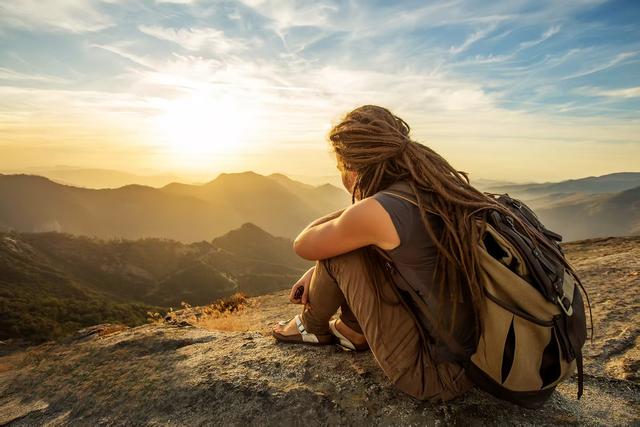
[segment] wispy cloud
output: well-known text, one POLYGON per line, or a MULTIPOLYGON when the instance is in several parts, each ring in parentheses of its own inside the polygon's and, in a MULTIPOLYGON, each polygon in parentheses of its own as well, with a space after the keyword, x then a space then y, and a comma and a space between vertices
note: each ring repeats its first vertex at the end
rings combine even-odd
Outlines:
POLYGON ((150 69, 155 69, 155 66, 151 60, 140 55, 129 52, 125 48, 113 45, 92 44, 90 47, 104 50, 114 54, 118 56, 128 60, 140 66, 150 69))
POLYGON ((26 73, 0 67, 0 80, 29 81, 35 82, 52 83, 58 84, 63 83, 69 83, 70 80, 54 76, 38 74, 26 73))
POLYGON ((616 55, 605 63, 600 64, 586 68, 584 70, 565 76, 560 79, 565 80, 573 79, 586 76, 600 72, 609 69, 622 63, 633 57, 637 56, 639 52, 623 52, 616 55))
POLYGON ((465 51, 475 43, 481 40, 491 33, 495 29, 496 25, 490 25, 490 26, 474 32, 474 33, 467 37, 461 45, 455 46, 450 46, 449 52, 454 55, 461 53, 465 51))
POLYGON ((632 98, 636 98, 640 97, 640 86, 626 88, 605 90, 600 88, 580 88, 580 91, 587 94, 597 96, 613 98, 621 98, 625 99, 632 98))
POLYGON ((518 50, 528 49, 529 48, 539 44, 543 42, 552 37, 560 32, 560 25, 556 25, 551 27, 542 34, 540 38, 533 40, 523 42, 519 44, 518 50))
POLYGON ((79 33, 98 31, 115 25, 110 17, 96 6, 98 2, 75 0, 67 0, 52 2, 33 0, 5 1, 0 6, 0 24, 4 26, 21 28, 33 30, 49 29, 66 32, 79 33))
POLYGON ((190 51, 203 51, 218 54, 236 53, 247 49, 248 45, 246 42, 229 38, 225 36, 224 31, 211 28, 169 28, 157 26, 150 26, 142 25, 137 28, 143 33, 159 39, 175 43, 190 51))

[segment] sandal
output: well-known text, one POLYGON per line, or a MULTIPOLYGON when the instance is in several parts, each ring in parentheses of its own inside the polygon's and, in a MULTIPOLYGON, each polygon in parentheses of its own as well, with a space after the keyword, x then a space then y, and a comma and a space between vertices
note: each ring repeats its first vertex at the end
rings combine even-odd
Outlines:
MULTIPOLYGON (((296 325, 300 333, 293 335, 283 335, 272 330, 272 335, 276 340, 284 342, 317 345, 322 345, 333 344, 335 337, 331 334, 314 334, 307 331, 301 321, 299 314, 292 318, 295 319, 296 325)), ((278 322, 279 326, 284 326, 288 324, 291 319, 278 322)))
POLYGON ((337 330, 335 324, 339 319, 334 319, 329 322, 329 325, 333 335, 339 340, 339 346, 346 350, 351 351, 365 351, 369 349, 369 346, 367 342, 360 344, 354 344, 337 330))

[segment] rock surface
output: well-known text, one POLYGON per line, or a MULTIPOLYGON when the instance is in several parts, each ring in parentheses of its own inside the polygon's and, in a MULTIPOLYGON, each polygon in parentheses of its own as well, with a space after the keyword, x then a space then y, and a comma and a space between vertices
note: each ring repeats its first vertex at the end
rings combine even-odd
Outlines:
POLYGON ((298 312, 300 307, 287 304, 287 292, 254 298, 249 307, 233 315, 209 318, 198 315, 197 308, 186 309, 169 322, 126 328, 110 325, 83 330, 65 342, 51 343, 19 350, 0 349, 0 424, 21 425, 141 425, 201 425, 206 424, 249 425, 502 425, 560 424, 565 425, 631 425, 640 423, 639 334, 640 238, 617 238, 577 242, 566 246, 570 258, 579 269, 592 300, 596 333, 594 341, 587 344, 585 351, 587 357, 584 398, 575 400, 576 384, 573 380, 561 385, 541 410, 527 410, 493 398, 475 389, 456 401, 436 405, 418 401, 396 390, 384 376, 370 353, 345 352, 334 346, 315 347, 278 344, 267 334, 271 324, 298 312))

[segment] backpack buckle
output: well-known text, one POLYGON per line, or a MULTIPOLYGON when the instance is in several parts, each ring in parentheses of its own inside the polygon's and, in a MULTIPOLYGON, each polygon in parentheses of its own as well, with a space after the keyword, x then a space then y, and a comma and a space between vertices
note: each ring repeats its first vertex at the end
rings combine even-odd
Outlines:
POLYGON ((559 303, 558 304, 563 311, 567 316, 572 316, 573 312, 573 307, 572 309, 571 301, 563 294, 562 296, 558 295, 555 300, 559 303))
POLYGON ((389 261, 385 261, 385 266, 387 270, 391 273, 395 273, 395 266, 389 261))

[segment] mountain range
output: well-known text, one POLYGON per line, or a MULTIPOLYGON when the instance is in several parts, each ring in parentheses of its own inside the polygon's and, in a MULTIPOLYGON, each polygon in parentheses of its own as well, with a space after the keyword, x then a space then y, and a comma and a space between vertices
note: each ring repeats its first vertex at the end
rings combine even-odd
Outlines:
POLYGON ((596 237, 633 235, 640 234, 640 173, 625 172, 593 177, 569 180, 553 183, 496 185, 486 190, 493 193, 507 193, 522 200, 534 209, 546 227, 563 235, 565 242, 596 237))
MULTIPOLYGON (((345 190, 329 184, 315 186, 294 180, 282 174, 262 175, 252 172, 221 174, 213 180, 204 184, 173 183, 157 188, 135 184, 112 189, 91 189, 60 184, 43 177, 31 175, 0 175, 0 231, 12 230, 29 232, 56 231, 107 238, 135 239, 149 237, 169 238, 187 243, 214 238, 249 222, 274 235, 293 238, 312 220, 350 204, 350 196, 345 190)), ((545 225, 564 236, 565 241, 604 236, 632 235, 640 232, 640 173, 627 172, 564 181, 555 183, 507 184, 478 180, 478 187, 493 193, 507 193, 524 201, 536 211, 545 225)))
POLYGON ((5 174, 26 174, 42 176, 64 185, 75 186, 98 189, 107 188, 117 188, 131 184, 136 184, 154 187, 160 187, 176 181, 205 182, 199 175, 191 176, 187 176, 168 173, 157 173, 153 174, 133 173, 119 170, 69 166, 61 165, 47 167, 34 167, 18 170, 6 170, 0 171, 5 174))
POLYGON ((566 195, 545 206, 538 205, 536 211, 542 222, 551 230, 558 230, 564 237, 566 241, 571 241, 595 237, 612 236, 640 235, 640 187, 614 193, 607 193, 587 195, 583 194, 572 194, 566 195))
POLYGON ((347 192, 329 184, 313 186, 292 180, 281 174, 265 176, 252 172, 230 174, 222 174, 210 182, 199 185, 172 183, 159 188, 133 184, 114 189, 91 189, 60 184, 43 177, 32 175, 0 175, 0 230, 11 230, 31 232, 56 231, 106 238, 125 238, 162 237, 187 242, 199 241, 221 235, 249 221, 275 235, 294 238, 309 222, 320 216, 347 206, 351 200, 347 192))
POLYGON ((615 193, 631 189, 635 187, 640 187, 640 172, 621 172, 598 176, 593 176, 577 179, 571 179, 558 182, 522 184, 495 184, 486 186, 486 191, 496 193, 508 193, 514 197, 520 198, 524 200, 529 200, 550 195, 567 194, 576 194, 574 193, 586 194, 615 193))

